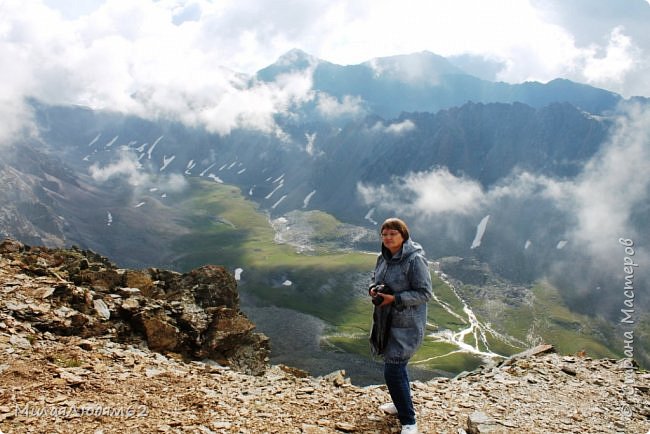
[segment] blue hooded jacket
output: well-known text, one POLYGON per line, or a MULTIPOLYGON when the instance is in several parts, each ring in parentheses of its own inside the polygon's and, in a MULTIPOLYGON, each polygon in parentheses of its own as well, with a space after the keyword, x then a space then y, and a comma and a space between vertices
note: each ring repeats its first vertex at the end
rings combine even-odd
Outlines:
POLYGON ((383 341, 386 344, 377 348, 371 336, 372 351, 374 355, 383 355, 385 363, 405 363, 410 359, 422 343, 424 336, 427 318, 427 303, 432 297, 432 283, 427 261, 421 246, 409 238, 403 244, 401 249, 393 257, 389 251, 382 243, 382 253, 378 257, 372 280, 374 284, 384 283, 394 291, 395 299, 394 303, 383 307, 375 306, 373 314, 373 330, 388 334, 383 341), (377 323, 378 320, 390 318, 390 327, 377 323))

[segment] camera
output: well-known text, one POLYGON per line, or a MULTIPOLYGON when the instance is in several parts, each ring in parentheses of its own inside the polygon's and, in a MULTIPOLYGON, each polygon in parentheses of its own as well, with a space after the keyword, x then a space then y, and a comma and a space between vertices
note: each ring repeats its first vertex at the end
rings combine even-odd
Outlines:
POLYGON ((369 294, 373 289, 378 293, 372 299, 372 303, 377 306, 381 304, 384 300, 384 297, 380 294, 389 294, 391 295, 395 293, 390 287, 385 284, 374 284, 369 287, 369 294))

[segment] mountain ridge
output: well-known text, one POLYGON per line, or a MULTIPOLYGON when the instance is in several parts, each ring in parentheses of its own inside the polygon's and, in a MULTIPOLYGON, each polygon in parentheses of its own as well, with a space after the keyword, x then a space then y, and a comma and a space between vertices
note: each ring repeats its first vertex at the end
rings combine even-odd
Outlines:
POLYGON ((547 83, 531 82, 517 83, 493 82, 470 75, 445 58, 427 51, 416 53, 377 58, 353 65, 339 65, 316 58, 303 51, 294 49, 282 56, 273 64, 258 71, 256 78, 263 81, 273 81, 281 74, 311 70, 314 90, 334 97, 341 101, 347 96, 359 97, 366 103, 369 113, 388 118, 397 117, 402 112, 436 112, 442 109, 461 105, 468 101, 479 103, 501 102, 508 103, 519 102, 538 108, 553 102, 568 102, 583 110, 596 114, 602 114, 615 110, 617 105, 624 99, 616 93, 561 78, 552 80, 547 83))

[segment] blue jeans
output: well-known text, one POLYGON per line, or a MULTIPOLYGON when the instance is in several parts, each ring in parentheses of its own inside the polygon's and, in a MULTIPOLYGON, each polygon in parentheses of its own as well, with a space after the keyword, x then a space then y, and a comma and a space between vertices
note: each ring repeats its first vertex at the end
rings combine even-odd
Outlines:
POLYGON ((384 363, 384 377, 391 397, 394 404, 397 409, 400 422, 403 425, 410 425, 416 423, 414 406, 411 397, 410 386, 407 368, 407 362, 395 364, 389 363, 384 363))

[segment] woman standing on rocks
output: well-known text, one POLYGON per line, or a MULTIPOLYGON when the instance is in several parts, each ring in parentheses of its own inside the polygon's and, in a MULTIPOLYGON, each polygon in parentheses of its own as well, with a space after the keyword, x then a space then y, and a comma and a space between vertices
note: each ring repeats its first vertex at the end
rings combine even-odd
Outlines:
POLYGON ((373 314, 373 325, 370 339, 372 354, 384 356, 384 377, 393 402, 381 405, 380 409, 386 413, 397 415, 402 426, 401 434, 412 434, 418 432, 414 406, 412 401, 407 366, 409 360, 422 343, 427 319, 427 302, 432 298, 432 288, 430 272, 422 247, 411 239, 407 225, 399 218, 389 218, 382 224, 380 232, 382 241, 381 253, 378 257, 369 292, 375 306, 373 314))

